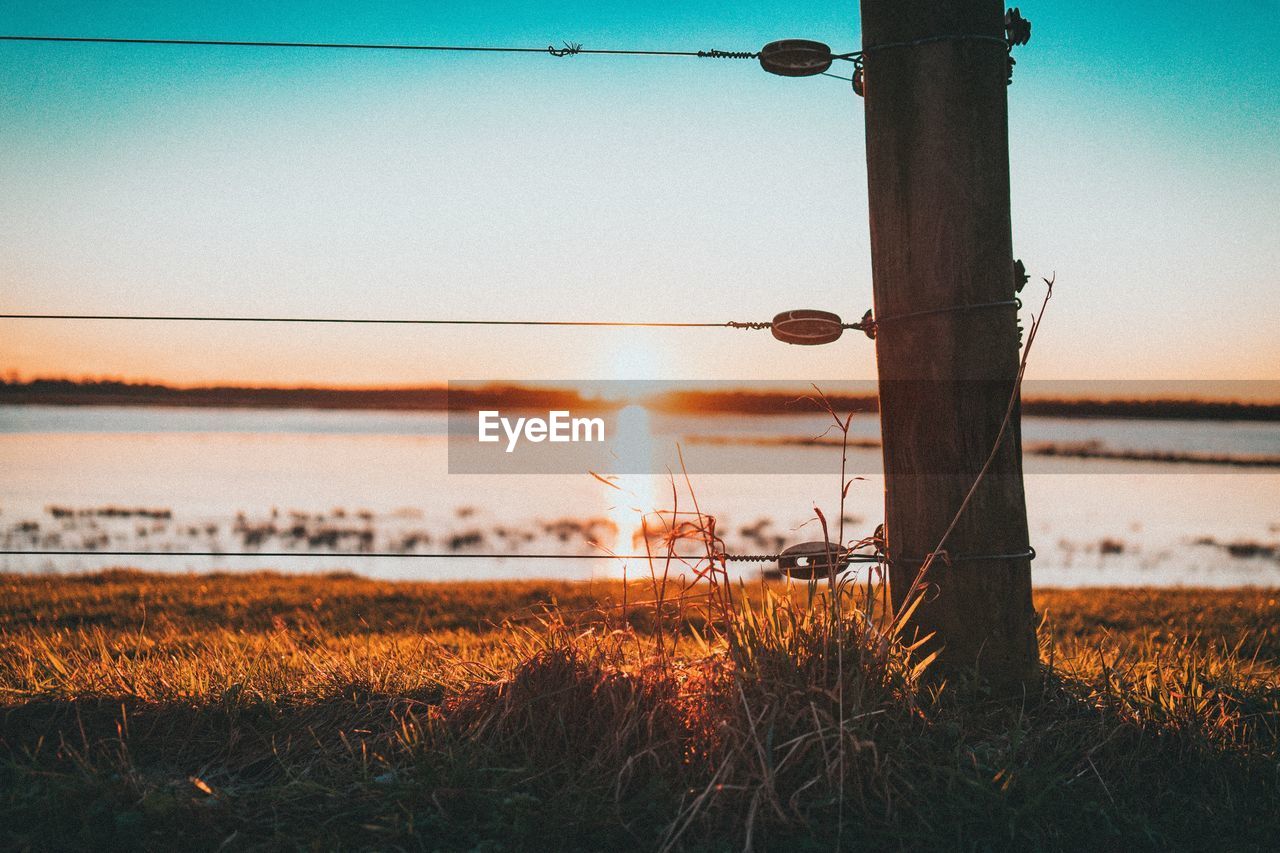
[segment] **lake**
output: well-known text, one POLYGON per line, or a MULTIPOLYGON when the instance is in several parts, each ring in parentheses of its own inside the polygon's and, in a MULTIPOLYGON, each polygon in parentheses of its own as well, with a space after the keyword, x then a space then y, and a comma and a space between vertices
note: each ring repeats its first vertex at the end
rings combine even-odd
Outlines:
MULTIPOLYGON (((0 555, 0 570, 23 572, 81 571, 121 565, 176 571, 275 569, 292 572, 348 570, 376 577, 450 580, 540 577, 567 578, 618 577, 624 570, 621 560, 525 559, 520 553, 577 554, 644 550, 634 536, 642 511, 671 510, 673 481, 668 475, 626 474, 607 485, 588 472, 545 474, 449 474, 448 419, 443 412, 0 406, 0 538, 6 550, 65 549, 154 551, 138 557, 0 555), (285 551, 284 557, 198 556, 183 551, 285 551), (387 559, 360 552, 449 554, 441 559, 387 559)), ((1280 585, 1280 468, 1027 455, 1026 481, 1037 585, 1280 585)), ((659 415, 642 412, 628 437, 670 462, 681 445, 700 511, 714 516, 731 552, 771 553, 788 544, 822 538, 812 507, 839 518, 839 447, 790 442, 824 432, 820 416, 659 415)), ((1025 445, 1097 445, 1108 450, 1237 458, 1280 457, 1280 424, 1028 418, 1023 427, 1025 445)), ((849 451, 850 471, 858 475, 844 506, 848 536, 869 535, 883 515, 878 447, 855 447, 849 451)), ((850 436, 865 441, 879 437, 876 416, 855 416, 850 436)), ((689 491, 677 475, 678 510, 692 509, 689 491)), ((734 563, 733 569, 751 577, 760 566, 734 563)), ((632 576, 648 568, 633 559, 624 568, 632 576)))

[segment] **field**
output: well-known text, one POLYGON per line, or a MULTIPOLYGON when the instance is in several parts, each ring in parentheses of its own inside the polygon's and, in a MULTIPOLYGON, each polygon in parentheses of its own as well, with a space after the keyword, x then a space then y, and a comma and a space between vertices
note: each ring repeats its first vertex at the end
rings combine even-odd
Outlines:
POLYGON ((7 849, 395 849, 464 850, 1019 849, 1264 850, 1280 835, 1280 590, 1041 590, 1037 596, 1046 673, 1042 688, 1012 701, 987 696, 978 684, 942 679, 850 589, 834 602, 806 587, 737 589, 732 600, 619 583, 383 583, 350 576, 160 575, 115 571, 78 577, 0 576, 0 847, 7 849))

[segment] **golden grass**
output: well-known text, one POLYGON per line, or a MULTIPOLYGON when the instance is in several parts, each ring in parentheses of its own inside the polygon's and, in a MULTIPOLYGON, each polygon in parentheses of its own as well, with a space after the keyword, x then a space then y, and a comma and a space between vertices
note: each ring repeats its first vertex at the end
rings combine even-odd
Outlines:
POLYGON ((709 616, 692 595, 655 613, 649 584, 527 582, 451 584, 377 582, 352 576, 162 575, 118 571, 77 577, 0 576, 0 846, 14 848, 375 849, 777 849, 1097 848, 1115 841, 1140 849, 1265 849, 1279 831, 1280 609, 1277 590, 1041 590, 1037 595, 1047 672, 1043 691, 1015 702, 991 699, 978 684, 941 683, 895 638, 871 623, 857 600, 809 600, 807 589, 741 589, 731 616, 709 616))

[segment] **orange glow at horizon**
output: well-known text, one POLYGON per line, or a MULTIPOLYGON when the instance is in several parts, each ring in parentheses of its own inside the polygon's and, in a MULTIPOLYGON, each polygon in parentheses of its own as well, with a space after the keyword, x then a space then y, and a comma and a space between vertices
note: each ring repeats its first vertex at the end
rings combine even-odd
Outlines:
MULTIPOLYGON (((786 347, 768 337, 734 330, 726 341, 721 330, 625 330, 518 328, 476 330, 452 327, 286 327, 252 324, 171 324, 112 321, 0 321, 0 376, 19 381, 37 378, 101 379, 189 387, 228 386, 349 388, 358 389, 440 386, 453 379, 536 385, 541 381, 629 380, 726 383, 747 388, 752 382, 863 381, 875 377, 874 349, 859 339, 813 348, 786 347)), ((1141 347, 1122 365, 1093 364, 1089 370, 1066 371, 1077 358, 1072 330, 1058 327, 1050 314, 1033 355, 1027 380, 1080 383, 1080 396, 1098 396, 1098 388, 1110 381, 1132 384, 1119 392, 1132 398, 1138 385, 1149 385, 1157 397, 1161 386, 1183 381, 1225 380, 1222 393, 1212 392, 1211 399, 1280 400, 1275 384, 1280 375, 1280 338, 1265 338, 1262 358, 1249 347, 1200 347, 1178 362, 1141 347)))

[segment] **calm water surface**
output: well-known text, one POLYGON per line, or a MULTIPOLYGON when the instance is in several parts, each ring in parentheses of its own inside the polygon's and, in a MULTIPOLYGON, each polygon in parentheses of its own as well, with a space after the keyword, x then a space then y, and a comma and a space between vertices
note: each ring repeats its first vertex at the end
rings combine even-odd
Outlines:
MULTIPOLYGON (((672 507, 672 482, 668 477, 628 475, 612 489, 589 475, 448 475, 446 422, 444 413, 39 407, 0 407, 0 537, 9 549, 90 547, 158 552, 142 557, 0 556, 0 570, 29 572, 85 570, 121 564, 176 571, 271 568, 297 572, 348 569, 375 576, 433 579, 618 576, 623 565, 612 561, 521 559, 521 550, 574 554, 598 551, 591 542, 619 551, 631 551, 640 511, 672 507), (362 556, 360 550, 455 554, 494 553, 511 555, 492 559, 389 560, 362 556), (298 551, 291 557, 198 557, 183 550, 244 550, 298 551), (307 556, 307 549, 351 551, 340 557, 307 556)), ((1280 472, 1198 465, 1027 458, 1027 491, 1037 584, 1061 586, 1107 584, 1280 585, 1280 472)), ((744 418, 719 416, 645 416, 645 441, 666 453, 682 442, 685 455, 703 463, 730 453, 743 470, 813 470, 829 459, 831 474, 695 474, 693 485, 700 509, 714 516, 731 549, 758 552, 822 536, 813 518, 816 504, 832 519, 839 518, 838 448, 698 444, 697 436, 758 434, 768 437, 816 435, 826 427, 819 418, 799 416, 744 418)), ((1026 442, 1101 442, 1111 449, 1280 456, 1280 424, 1049 419, 1033 418, 1023 423, 1026 442)), ((849 536, 870 533, 883 515, 878 449, 851 450, 851 470, 868 472, 851 488, 845 508, 849 536)), ((853 437, 878 438, 874 415, 854 418, 853 437)), ((683 485, 677 496, 680 510, 692 507, 683 485)), ((645 571, 633 560, 628 572, 645 571)))

